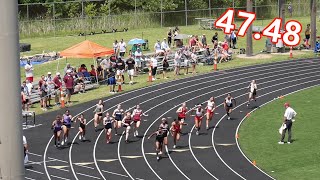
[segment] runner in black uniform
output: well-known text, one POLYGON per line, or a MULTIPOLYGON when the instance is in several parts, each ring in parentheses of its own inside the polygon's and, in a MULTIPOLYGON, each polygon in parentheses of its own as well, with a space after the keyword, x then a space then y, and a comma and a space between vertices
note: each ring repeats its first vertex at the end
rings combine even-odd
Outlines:
POLYGON ((79 122, 80 120, 79 129, 79 134, 80 132, 79 136, 79 140, 81 141, 85 141, 86 140, 85 136, 86 132, 86 119, 85 119, 83 114, 79 114, 81 115, 78 117, 79 122))
POLYGON ((94 113, 94 127, 96 132, 98 131, 97 127, 100 123, 102 121, 103 111, 103 107, 104 107, 102 99, 101 101, 100 99, 97 105, 96 103, 96 107, 94 111, 95 115, 94 113))
POLYGON ((161 152, 165 136, 166 133, 165 132, 160 126, 157 131, 151 134, 148 138, 149 139, 154 135, 156 135, 156 142, 155 140, 156 152, 157 160, 159 161, 160 159, 159 152, 161 152))
POLYGON ((107 112, 103 120, 104 130, 105 128, 106 139, 106 143, 110 143, 112 132, 111 134, 112 128, 112 124, 114 121, 113 117, 109 116, 109 113, 107 112))
POLYGON ((112 117, 115 119, 114 124, 115 131, 115 135, 117 135, 117 129, 119 129, 121 127, 122 123, 123 115, 124 113, 123 108, 122 110, 120 103, 114 111, 112 117))
MULTIPOLYGON (((169 126, 168 121, 165 119, 167 118, 162 118, 162 122, 159 127, 160 128, 161 128, 164 133, 164 140, 163 142, 166 147, 168 143, 169 126)), ((163 152, 162 145, 159 154, 160 152, 160 156, 163 152)))

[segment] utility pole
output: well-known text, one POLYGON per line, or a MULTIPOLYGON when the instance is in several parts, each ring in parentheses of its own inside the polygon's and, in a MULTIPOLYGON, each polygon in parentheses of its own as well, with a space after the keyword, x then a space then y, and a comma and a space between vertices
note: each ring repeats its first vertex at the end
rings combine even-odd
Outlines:
POLYGON ((211 9, 211 0, 208 0, 209 12, 209 18, 213 18, 210 16, 212 15, 211 12, 212 14, 211 9))
POLYGON ((311 49, 314 49, 316 41, 316 20, 317 8, 316 1, 318 0, 311 0, 311 16, 310 20, 311 36, 310 38, 311 42, 310 40, 311 49))
POLYGON ((0 104, 0 114, 6 116, 0 120, 2 122, 0 128, 0 179, 7 180, 24 180, 24 165, 23 156, 22 133, 22 126, 21 119, 22 119, 20 87, 21 87, 20 77, 19 50, 19 41, 18 14, 18 1, 12 0, 0 0, 0 50, 1 57, 0 62, 0 67, 7 67, 0 72, 0 77, 9 77, 13 80, 11 83, 7 83, 5 88, 0 88, 0 94, 4 95, 9 101, 0 104))
POLYGON ((161 0, 161 8, 160 6, 161 10, 161 29, 163 26, 163 0, 161 0))
POLYGON ((189 25, 188 24, 188 18, 187 5, 187 0, 185 0, 185 26, 189 25))
POLYGON ((285 28, 284 29, 285 23, 285 5, 284 7, 285 3, 285 0, 279 0, 279 16, 282 20, 282 24, 281 29, 284 30, 285 28))
MULTIPOLYGON (((252 44, 252 23, 247 30, 246 35, 246 56, 251 56, 253 55, 252 44)), ((247 0, 247 12, 252 12, 253 10, 252 4, 252 0, 247 0)))

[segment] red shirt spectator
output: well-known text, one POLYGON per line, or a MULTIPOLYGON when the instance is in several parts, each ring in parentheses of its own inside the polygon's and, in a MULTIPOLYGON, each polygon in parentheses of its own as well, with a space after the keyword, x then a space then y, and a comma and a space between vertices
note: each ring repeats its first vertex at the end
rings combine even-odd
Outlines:
POLYGON ((90 75, 92 76, 96 76, 96 71, 93 64, 92 66, 91 64, 91 68, 90 75))
POLYGON ((221 43, 223 44, 221 45, 224 50, 228 51, 229 47, 229 46, 227 42, 223 42, 225 43, 221 43))
POLYGON ((65 83, 66 88, 69 89, 73 89, 74 84, 74 80, 72 76, 71 77, 71 72, 69 71, 67 71, 67 75, 65 76, 63 80, 65 83))
POLYGON ((55 89, 58 89, 62 87, 62 83, 61 79, 60 74, 61 73, 57 72, 55 78, 54 76, 53 82, 55 86, 55 89))
POLYGON ((39 89, 41 88, 45 81, 45 76, 43 75, 42 74, 41 78, 38 83, 39 89))

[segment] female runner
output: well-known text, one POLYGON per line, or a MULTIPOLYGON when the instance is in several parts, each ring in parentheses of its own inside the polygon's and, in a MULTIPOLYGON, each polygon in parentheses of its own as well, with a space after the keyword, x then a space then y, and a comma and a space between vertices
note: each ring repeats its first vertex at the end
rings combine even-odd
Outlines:
POLYGON ((116 136, 117 134, 117 129, 119 129, 121 127, 122 123, 123 116, 124 112, 123 109, 122 109, 120 104, 118 104, 117 108, 114 110, 113 115, 112 115, 115 120, 114 122, 115 134, 116 136))
POLYGON ((112 134, 111 135, 112 127, 112 123, 114 122, 113 117, 109 116, 109 113, 107 112, 103 120, 103 123, 105 131, 106 139, 106 143, 110 143, 111 138, 112 134))
POLYGON ((53 121, 51 129, 53 129, 54 137, 55 139, 54 144, 56 147, 60 147, 60 139, 61 135, 62 127, 63 124, 62 119, 60 115, 57 115, 55 120, 53 121))
POLYGON ((176 148, 176 142, 180 140, 180 138, 181 128, 179 128, 183 125, 187 125, 187 124, 183 122, 178 120, 179 119, 174 119, 174 122, 172 122, 170 130, 171 132, 171 134, 173 138, 174 144, 173 148, 176 148))
POLYGON ((257 93, 256 94, 257 90, 257 85, 255 80, 252 80, 252 81, 248 87, 249 95, 247 106, 251 105, 250 104, 251 99, 252 100, 256 101, 256 97, 257 93))
POLYGON ((103 107, 104 107, 102 99, 101 101, 100 99, 97 105, 96 103, 96 107, 94 111, 95 115, 94 113, 94 127, 96 132, 98 131, 97 127, 100 123, 102 121, 103 111, 103 107))
POLYGON ((68 110, 67 109, 64 115, 63 113, 63 125, 62 127, 64 139, 61 143, 61 145, 64 145, 64 143, 67 143, 68 138, 70 129, 71 129, 72 116, 70 115, 70 111, 68 110))
POLYGON ((196 135, 199 135, 200 127, 201 129, 202 120, 204 115, 204 111, 201 104, 198 104, 196 108, 192 110, 195 111, 195 121, 196 135))
POLYGON ((161 160, 160 159, 160 155, 159 157, 160 152, 162 152, 164 139, 165 137, 165 133, 161 127, 159 127, 157 131, 151 134, 148 138, 149 139, 154 135, 156 135, 156 140, 155 144, 156 148, 156 153, 157 161, 161 160))
POLYGON ((85 136, 86 132, 86 119, 85 119, 83 114, 79 114, 81 115, 78 117, 79 122, 80 120, 79 129, 79 139, 80 141, 84 141, 86 140, 85 136))
POLYGON ((131 115, 131 112, 126 112, 126 114, 122 121, 123 126, 125 129, 126 134, 125 141, 127 143, 129 143, 128 139, 130 130, 131 129, 131 125, 133 122, 131 115))
MULTIPOLYGON (((186 106, 186 105, 185 101, 183 104, 182 102, 182 106, 178 108, 179 109, 175 112, 178 113, 178 120, 182 122, 183 123, 185 122, 188 109, 186 106)), ((180 125, 180 130, 182 130, 182 125, 180 125)))
POLYGON ((207 108, 206 117, 206 130, 209 130, 209 123, 212 119, 214 114, 214 111, 216 108, 215 100, 213 96, 208 100, 206 110, 207 108))
POLYGON ((228 120, 232 119, 230 118, 230 114, 232 111, 233 107, 233 103, 234 101, 234 106, 236 106, 236 100, 232 97, 230 93, 229 92, 226 98, 225 97, 224 105, 225 111, 226 109, 227 117, 228 117, 227 120, 228 120))
POLYGON ((144 114, 142 110, 141 108, 140 110, 140 105, 136 105, 136 107, 133 111, 132 115, 135 125, 134 133, 134 137, 138 136, 138 129, 140 126, 141 121, 141 117, 142 115, 145 116, 149 116, 145 114, 144 114))
MULTIPOLYGON (((160 128, 161 128, 164 133, 164 138, 163 142, 166 147, 168 143, 168 136, 167 138, 169 131, 169 125, 166 119, 167 118, 162 118, 162 122, 159 127, 160 128)), ((159 147, 161 148, 159 154, 160 152, 160 156, 161 155, 163 151, 162 146, 159 147)))

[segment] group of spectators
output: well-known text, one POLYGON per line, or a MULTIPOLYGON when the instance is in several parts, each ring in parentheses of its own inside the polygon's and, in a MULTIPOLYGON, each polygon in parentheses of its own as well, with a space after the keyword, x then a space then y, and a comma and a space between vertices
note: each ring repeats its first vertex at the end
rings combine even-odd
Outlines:
POLYGON ((56 106, 60 106, 61 90, 64 83, 66 94, 66 102, 71 104, 71 95, 75 92, 84 93, 87 81, 95 82, 100 81, 106 82, 110 87, 110 93, 116 93, 115 88, 116 84, 125 84, 125 71, 128 75, 128 84, 134 84, 133 78, 141 73, 144 67, 148 64, 152 74, 152 81, 156 80, 158 62, 162 60, 162 78, 167 79, 166 73, 169 69, 169 62, 170 56, 174 56, 174 67, 175 75, 180 75, 180 67, 184 67, 184 74, 189 74, 189 67, 193 68, 191 73, 196 74, 197 52, 202 51, 208 60, 215 60, 219 62, 226 61, 231 57, 229 48, 236 48, 236 44, 237 38, 235 32, 225 36, 225 40, 222 42, 218 41, 218 33, 215 33, 211 40, 213 47, 211 50, 204 33, 199 41, 198 35, 192 36, 188 45, 182 47, 175 52, 171 51, 174 37, 179 34, 179 28, 175 26, 174 31, 170 28, 167 34, 167 38, 164 38, 161 43, 158 39, 154 46, 154 54, 148 58, 143 58, 142 48, 142 44, 136 44, 129 50, 122 38, 119 43, 116 39, 113 44, 114 54, 108 57, 101 57, 97 58, 98 66, 91 65, 89 70, 84 63, 78 68, 74 68, 68 63, 64 69, 64 73, 62 76, 59 72, 53 77, 50 71, 46 76, 42 75, 38 83, 37 91, 33 90, 33 67, 29 60, 25 66, 26 81, 23 82, 21 88, 22 106, 24 110, 28 111, 30 106, 30 98, 34 92, 40 94, 41 99, 40 101, 41 107, 45 112, 51 105, 51 94, 55 96, 54 101, 56 106))

